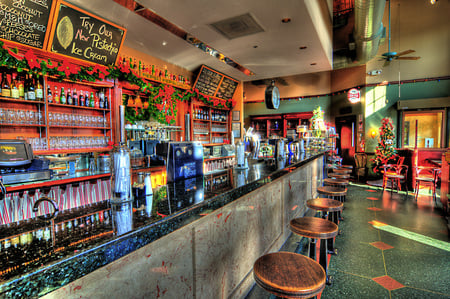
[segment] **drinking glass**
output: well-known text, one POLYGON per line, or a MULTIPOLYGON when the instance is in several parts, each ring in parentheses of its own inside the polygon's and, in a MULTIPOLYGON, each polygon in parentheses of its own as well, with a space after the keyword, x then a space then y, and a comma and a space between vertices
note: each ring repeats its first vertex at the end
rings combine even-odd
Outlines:
POLYGON ((0 107, 0 123, 5 123, 6 118, 4 109, 0 107))
POLYGON ((48 116, 49 125, 54 125, 54 116, 52 112, 50 112, 49 111, 48 116))
POLYGON ((23 110, 17 110, 17 117, 20 124, 24 124, 29 122, 26 122, 25 111, 23 110))

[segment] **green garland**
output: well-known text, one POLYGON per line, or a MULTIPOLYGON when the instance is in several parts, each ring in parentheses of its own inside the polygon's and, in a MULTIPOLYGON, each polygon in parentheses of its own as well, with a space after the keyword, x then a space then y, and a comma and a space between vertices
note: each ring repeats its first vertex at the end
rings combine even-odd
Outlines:
POLYGON ((84 81, 93 82, 108 79, 117 79, 121 81, 127 82, 138 87, 138 92, 144 96, 148 96, 149 101, 140 106, 129 107, 127 102, 124 98, 124 103, 127 107, 125 113, 126 119, 132 123, 142 120, 146 121, 152 118, 163 124, 174 124, 175 122, 177 111, 176 107, 179 102, 185 102, 195 98, 209 106, 221 109, 226 108, 232 108, 236 103, 232 100, 222 100, 209 97, 198 92, 198 90, 189 90, 183 91, 168 84, 161 83, 154 87, 151 83, 145 81, 133 72, 133 67, 119 59, 119 63, 115 65, 104 66, 98 65, 85 67, 74 64, 65 59, 61 61, 44 60, 37 57, 31 48, 24 55, 19 53, 18 49, 7 46, 0 40, 0 65, 15 69, 19 72, 26 71, 29 73, 39 73, 43 75, 48 75, 59 80, 68 79, 74 81, 84 81))

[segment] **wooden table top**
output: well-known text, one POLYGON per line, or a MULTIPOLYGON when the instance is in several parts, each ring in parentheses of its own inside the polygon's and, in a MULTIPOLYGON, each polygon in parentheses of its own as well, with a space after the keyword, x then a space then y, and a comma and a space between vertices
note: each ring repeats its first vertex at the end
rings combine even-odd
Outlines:
POLYGON ((317 192, 320 194, 323 194, 331 196, 345 196, 347 192, 347 188, 344 188, 332 186, 322 186, 317 188, 317 192))
POLYGON ((330 184, 333 185, 347 186, 349 184, 349 180, 336 178, 326 178, 325 180, 324 178, 324 183, 330 184))
POLYGON ((346 179, 350 178, 350 175, 348 174, 333 173, 329 173, 328 175, 329 177, 333 177, 342 179, 346 179))
POLYGON ((277 296, 289 298, 309 298, 317 295, 324 289, 326 280, 326 273, 320 264, 310 258, 300 254, 288 252, 278 252, 266 254, 257 259, 253 268, 255 281, 264 289, 277 296))
POLYGON ((338 232, 338 226, 334 223, 328 220, 316 217, 301 217, 290 220, 290 227, 291 231, 299 235, 306 237, 318 239, 328 239, 336 236, 338 232))
POLYGON ((322 211, 332 212, 337 211, 342 211, 343 209, 343 203, 337 200, 332 199, 328 198, 315 198, 317 199, 312 199, 307 201, 307 206, 312 209, 322 211))

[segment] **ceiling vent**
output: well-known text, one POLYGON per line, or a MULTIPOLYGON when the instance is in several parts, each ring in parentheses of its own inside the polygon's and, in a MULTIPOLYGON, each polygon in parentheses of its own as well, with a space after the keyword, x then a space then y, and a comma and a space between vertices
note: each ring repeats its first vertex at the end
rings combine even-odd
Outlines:
POLYGON ((240 37, 246 36, 260 32, 264 31, 262 27, 258 24, 254 17, 250 13, 246 13, 248 14, 241 15, 210 24, 214 28, 219 32, 229 39, 234 39, 240 37))

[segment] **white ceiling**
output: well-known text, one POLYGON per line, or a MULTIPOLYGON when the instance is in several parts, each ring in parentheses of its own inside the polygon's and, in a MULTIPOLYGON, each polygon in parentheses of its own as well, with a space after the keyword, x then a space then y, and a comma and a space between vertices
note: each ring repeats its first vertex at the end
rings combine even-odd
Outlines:
POLYGON ((249 76, 211 56, 178 37, 111 0, 69 0, 75 5, 89 11, 126 28, 127 33, 124 45, 194 72, 203 64, 207 65, 236 79, 246 81, 332 70, 332 21, 329 8, 326 0, 228 0, 224 1, 212 0, 139 0, 138 3, 149 9, 253 72, 255 76, 249 76), (218 21, 248 13, 254 17, 265 31, 229 40, 209 25, 218 21), (286 24, 281 22, 282 18, 290 18, 291 22, 286 24), (305 50, 299 50, 300 46, 307 46, 305 50), (163 41, 167 43, 164 47, 163 41))

